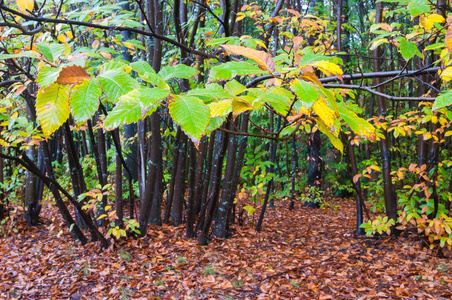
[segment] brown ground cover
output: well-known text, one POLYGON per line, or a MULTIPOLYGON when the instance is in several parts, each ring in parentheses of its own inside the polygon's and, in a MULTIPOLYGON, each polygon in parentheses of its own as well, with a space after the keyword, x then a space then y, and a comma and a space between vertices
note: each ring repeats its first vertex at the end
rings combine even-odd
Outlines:
POLYGON ((452 265, 449 251, 444 251, 441 256, 435 251, 423 249, 416 234, 403 234, 397 238, 385 237, 377 238, 359 237, 354 234, 354 202, 350 200, 335 200, 335 205, 341 205, 337 210, 301 208, 298 203, 294 210, 288 210, 286 201, 277 203, 278 208, 269 210, 261 234, 253 230, 257 215, 249 217, 243 226, 234 225, 232 237, 225 240, 213 239, 208 246, 199 246, 196 239, 188 240, 184 238, 185 228, 166 225, 162 227, 152 226, 146 238, 118 242, 108 251, 102 250, 96 242, 82 247, 72 239, 54 207, 45 206, 43 216, 44 225, 29 229, 21 220, 17 226, 19 232, 0 239, 0 298, 11 299, 361 299, 452 299, 452 265))

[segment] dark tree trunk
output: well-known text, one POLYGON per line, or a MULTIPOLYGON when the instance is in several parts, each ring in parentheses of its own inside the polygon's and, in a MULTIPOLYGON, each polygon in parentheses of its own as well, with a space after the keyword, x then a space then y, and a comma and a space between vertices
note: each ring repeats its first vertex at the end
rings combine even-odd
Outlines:
POLYGON ((234 134, 230 134, 228 143, 227 158, 226 166, 224 176, 223 188, 222 189, 221 196, 216 213, 215 223, 212 229, 213 234, 218 237, 223 238, 227 237, 227 232, 228 214, 230 206, 230 196, 232 192, 233 184, 234 167, 236 163, 237 143, 237 138, 234 134))
POLYGON ((311 190, 311 201, 304 202, 304 206, 314 208, 320 207, 320 204, 315 201, 316 196, 313 192, 315 193, 314 189, 318 191, 321 185, 321 167, 322 165, 320 153, 320 146, 321 142, 320 137, 320 131, 316 129, 316 132, 309 134, 308 143, 308 186, 311 190))
MULTIPOLYGON (((385 137, 380 139, 381 154, 384 191, 385 207, 388 218, 397 221, 397 204, 396 195, 393 186, 391 176, 391 164, 390 141, 386 130, 382 129, 381 134, 385 137)), ((386 102, 384 98, 380 96, 377 96, 378 109, 380 117, 386 117, 387 113, 386 102)), ((376 58, 382 57, 380 48, 376 48, 373 53, 374 59, 374 72, 379 72, 381 69, 381 60, 376 58)), ((376 23, 382 23, 383 6, 383 2, 378 2, 376 5, 376 23)), ((374 84, 378 86, 381 82, 381 78, 375 78, 374 84)), ((383 90, 381 86, 376 89, 382 94, 383 90)))
POLYGON ((211 179, 211 175, 213 166, 212 165, 213 157, 215 146, 216 134, 216 130, 210 134, 210 140, 208 148, 208 155, 206 163, 206 166, 204 174, 204 178, 202 188, 200 191, 201 192, 199 201, 201 205, 200 212, 200 216, 198 220, 197 227, 196 225, 197 230, 202 228, 204 225, 205 217, 206 213, 207 199, 208 192, 211 179))
MULTIPOLYGON (((4 202, 3 204, 4 198, 4 190, 3 186, 4 182, 4 166, 3 159, 4 158, 0 157, 0 220, 2 220, 4 215, 4 202)), ((1 147, 0 146, 0 155, 2 151, 1 147)), ((1 127, 0 129, 1 131, 1 127)))
POLYGON ((295 180, 296 178, 298 166, 298 157, 296 147, 296 137, 294 134, 292 137, 292 152, 291 179, 291 200, 289 204, 289 209, 293 209, 295 204, 296 194, 295 180))
POLYGON ((173 148, 173 154, 171 174, 171 179, 168 193, 166 201, 164 220, 163 223, 168 223, 170 218, 172 205, 173 205, 173 201, 174 189, 176 182, 176 177, 178 165, 179 148, 182 146, 181 137, 182 131, 180 127, 179 126, 176 133, 175 142, 173 148))
POLYGON ((220 131, 216 133, 214 156, 212 168, 212 174, 213 174, 210 186, 210 192, 209 197, 207 203, 208 203, 204 222, 201 234, 199 236, 198 240, 201 245, 206 245, 209 232, 212 220, 217 206, 218 198, 220 192, 221 186, 221 179, 223 162, 225 154, 228 137, 226 133, 220 131))
POLYGON ((189 174, 188 193, 188 197, 186 213, 186 238, 190 238, 194 237, 194 225, 196 216, 195 199, 195 194, 196 186, 195 182, 197 166, 197 151, 194 143, 190 142, 189 165, 189 174))
MULTIPOLYGON (((272 178, 267 185, 267 188, 260 216, 258 222, 256 226, 256 231, 260 232, 262 228, 262 224, 264 219, 265 214, 267 205, 273 186, 273 178, 272 178)), ((272 164, 270 168, 269 174, 274 172, 274 166, 276 159, 276 154, 278 145, 276 141, 273 141, 271 147, 271 153, 270 160, 272 164)), ((281 125, 281 118, 279 118, 278 125, 278 130, 277 128, 278 131, 281 125)))
POLYGON ((186 169, 187 147, 187 136, 183 133, 182 133, 179 150, 178 158, 177 163, 177 170, 175 179, 175 183, 173 201, 173 206, 172 215, 174 222, 174 226, 179 226, 182 222, 183 211, 185 195, 185 189, 186 169))
POLYGON ((141 236, 145 235, 147 231, 147 227, 150 216, 152 205, 153 200, 156 192, 156 183, 158 176, 159 167, 162 163, 160 131, 160 125, 158 112, 154 112, 151 116, 151 123, 152 143, 150 151, 149 169, 146 181, 145 191, 142 200, 139 218, 139 221, 141 236))

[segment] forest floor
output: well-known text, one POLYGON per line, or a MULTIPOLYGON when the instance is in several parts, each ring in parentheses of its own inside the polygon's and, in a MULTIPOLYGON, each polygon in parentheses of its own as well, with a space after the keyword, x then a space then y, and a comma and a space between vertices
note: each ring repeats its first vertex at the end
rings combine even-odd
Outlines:
POLYGON ((96 242, 82 247, 72 239, 54 207, 44 206, 41 220, 46 224, 29 229, 21 220, 17 226, 20 231, 0 240, 0 299, 280 299, 452 299, 452 264, 450 252, 442 253, 441 258, 436 251, 422 249, 415 235, 402 235, 396 238, 370 238, 355 235, 354 201, 350 200, 335 200, 333 205, 341 205, 336 209, 313 209, 300 207, 298 202, 294 210, 288 210, 286 201, 277 203, 278 208, 268 210, 261 234, 253 230, 258 211, 241 226, 233 226, 233 236, 227 240, 213 239, 208 246, 199 246, 196 239, 188 240, 184 238, 185 228, 165 225, 161 227, 152 226, 146 238, 117 243, 113 249, 104 252, 96 242))

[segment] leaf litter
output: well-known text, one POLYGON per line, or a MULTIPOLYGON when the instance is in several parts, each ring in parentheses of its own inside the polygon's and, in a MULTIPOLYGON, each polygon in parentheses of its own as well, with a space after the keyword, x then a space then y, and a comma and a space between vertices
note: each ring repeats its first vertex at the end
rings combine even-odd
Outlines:
POLYGON ((440 255, 434 251, 423 248, 415 234, 401 234, 398 238, 389 237, 371 238, 356 235, 354 230, 355 222, 355 205, 353 200, 333 200, 341 206, 338 210, 303 208, 298 205, 295 210, 287 210, 288 204, 285 200, 280 201, 276 209, 268 210, 262 231, 258 234, 254 229, 259 210, 241 226, 233 225, 230 239, 212 239, 208 246, 199 246, 196 239, 184 239, 185 226, 174 227, 170 225, 150 226, 147 237, 116 242, 114 246, 105 252, 96 242, 82 247, 73 240, 54 207, 48 205, 44 208, 47 213, 42 220, 45 224, 32 228, 26 228, 26 223, 21 221, 17 227, 19 232, 0 240, 0 299, 245 299, 452 299, 452 265, 449 252, 445 251, 440 255))

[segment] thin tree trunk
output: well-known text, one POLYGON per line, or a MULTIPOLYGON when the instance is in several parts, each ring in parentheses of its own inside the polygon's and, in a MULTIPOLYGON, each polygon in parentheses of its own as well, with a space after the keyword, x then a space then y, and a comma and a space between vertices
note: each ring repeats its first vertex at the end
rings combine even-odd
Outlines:
POLYGON ((196 216, 195 197, 195 191, 197 187, 195 182, 197 166, 197 151, 195 146, 193 142, 190 142, 189 165, 189 172, 188 197, 186 213, 186 238, 190 238, 194 237, 194 225, 196 216))
POLYGON ((179 147, 179 151, 177 163, 177 171, 175 179, 175 183, 173 201, 173 205, 172 216, 174 220, 174 225, 179 226, 182 222, 183 209, 184 205, 185 191, 186 165, 187 151, 187 136, 182 132, 181 142, 181 146, 179 147))
MULTIPOLYGON (((397 203, 395 191, 394 192, 391 176, 391 158, 389 137, 386 130, 381 129, 381 134, 385 137, 380 139, 380 143, 381 153, 384 194, 386 213, 389 219, 397 220, 397 203)), ((386 102, 384 98, 380 96, 377 96, 378 109, 380 117, 386 117, 387 113, 386 102)), ((377 58, 382 56, 380 48, 376 48, 373 52, 374 60, 374 72, 379 72, 381 69, 381 60, 377 58)), ((376 23, 382 23, 383 6, 383 2, 376 2, 376 23)), ((381 82, 381 78, 374 78, 374 85, 379 85, 381 82)), ((383 92, 383 88, 381 86, 376 89, 381 93, 383 92)))
POLYGON ((210 187, 210 191, 205 219, 202 231, 198 239, 200 245, 206 245, 207 241, 208 235, 213 217, 216 209, 221 186, 221 178, 223 162, 225 154, 227 141, 229 135, 221 131, 216 134, 216 138, 214 154, 214 161, 212 167, 212 179, 210 187))

